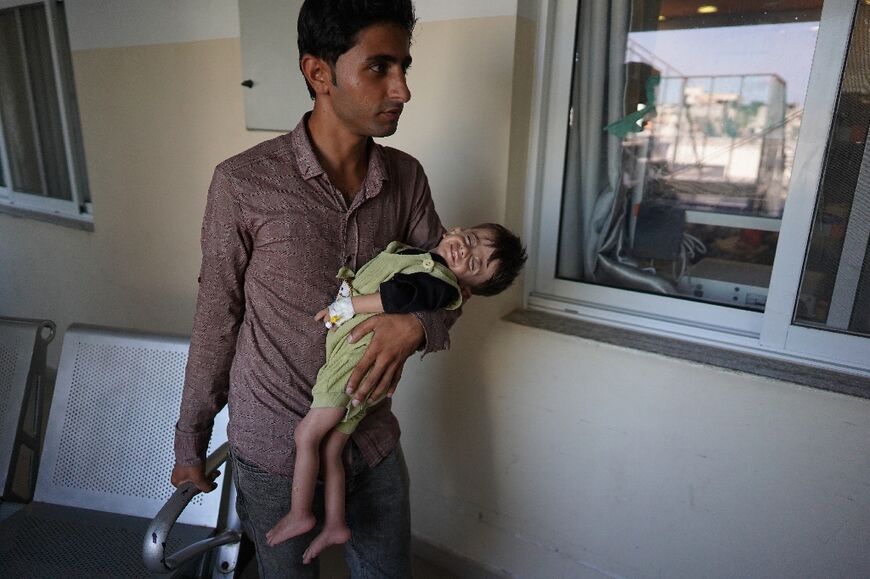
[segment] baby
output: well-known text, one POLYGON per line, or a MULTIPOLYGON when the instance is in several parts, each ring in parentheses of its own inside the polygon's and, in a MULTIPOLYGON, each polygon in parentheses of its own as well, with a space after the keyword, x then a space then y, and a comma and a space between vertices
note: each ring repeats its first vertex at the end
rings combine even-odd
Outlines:
POLYGON ((438 246, 428 252, 394 242, 355 273, 344 267, 337 274, 343 281, 336 300, 314 317, 330 329, 326 342, 326 362, 319 372, 313 390, 313 401, 309 412, 295 430, 296 455, 291 498, 291 510, 267 534, 268 543, 272 546, 309 531, 316 525, 312 505, 322 452, 326 520, 322 530, 305 551, 303 561, 307 564, 329 546, 346 542, 351 536, 345 520, 345 485, 342 453, 348 439, 364 416, 368 407, 383 399, 353 403, 344 389, 351 373, 371 340, 371 334, 351 344, 346 340, 350 331, 368 317, 380 313, 403 313, 440 309, 457 309, 471 295, 494 296, 510 286, 521 270, 526 259, 526 253, 519 238, 502 225, 487 223, 467 229, 455 228, 444 234, 438 246))

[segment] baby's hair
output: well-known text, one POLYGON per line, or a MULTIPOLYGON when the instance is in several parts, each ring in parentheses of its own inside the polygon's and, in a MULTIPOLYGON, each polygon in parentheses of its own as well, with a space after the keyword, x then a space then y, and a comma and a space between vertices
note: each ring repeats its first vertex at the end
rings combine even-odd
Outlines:
POLYGON ((493 296, 502 292, 513 283, 521 271, 527 258, 526 250, 520 238, 508 229, 498 223, 484 223, 475 226, 474 229, 484 229, 491 233, 492 239, 485 242, 494 248, 491 259, 497 261, 497 269, 491 278, 482 284, 469 288, 474 295, 493 296))

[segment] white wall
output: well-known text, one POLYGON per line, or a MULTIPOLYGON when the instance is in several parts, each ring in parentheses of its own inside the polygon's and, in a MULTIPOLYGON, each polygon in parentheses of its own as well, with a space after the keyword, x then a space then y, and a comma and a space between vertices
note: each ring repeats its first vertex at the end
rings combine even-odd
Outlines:
MULTIPOLYGON (((73 50, 194 41, 239 36, 238 0, 66 0, 66 11, 69 25, 71 46, 73 50)), ((421 22, 513 15, 517 15, 517 0, 418 0, 415 4, 416 13, 421 22)))
MULTIPOLYGON (((452 352, 410 361, 395 401, 412 478, 414 533, 423 538, 515 577, 870 577, 870 402, 510 324, 498 319, 521 301, 518 292, 497 298, 473 300, 454 332, 452 352)), ((97 228, 92 234, 0 214, 0 315, 50 317, 63 326, 74 321, 189 333, 195 301, 199 226, 212 167, 223 158, 274 134, 244 131, 238 38, 231 37, 234 2, 208 2, 212 17, 177 2, 124 2, 125 10, 112 12, 113 1, 68 0, 73 38, 79 39, 74 61, 97 228), (106 19, 123 33, 106 31, 106 19)), ((418 156, 427 169, 439 209, 447 223, 489 218, 521 223, 534 29, 534 2, 524 1, 517 16, 489 14, 490 8, 514 3, 452 2, 454 9, 476 6, 480 17, 422 22, 414 48, 413 95, 393 144, 418 156)))
POLYGON ((413 417, 416 436, 405 436, 404 443, 413 476, 415 532, 517 577, 558 578, 860 577, 870 574, 870 453, 870 402, 501 322, 492 323, 488 313, 473 310, 455 334, 456 351, 436 364, 415 364, 415 381, 403 384, 396 401, 399 420, 413 417))
POLYGON ((76 50, 194 41, 216 38, 239 37, 238 0, 65 0, 71 49, 76 50))

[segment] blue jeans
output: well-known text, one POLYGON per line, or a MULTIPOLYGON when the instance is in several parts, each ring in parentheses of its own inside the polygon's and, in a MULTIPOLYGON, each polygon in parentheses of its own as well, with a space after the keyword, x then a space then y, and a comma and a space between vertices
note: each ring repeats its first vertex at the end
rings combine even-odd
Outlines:
MULTIPOLYGON (((407 469, 401 449, 397 448, 373 468, 369 468, 357 446, 349 442, 351 458, 349 467, 346 461, 346 516, 352 539, 344 547, 346 561, 353 579, 406 579, 411 577, 409 485, 407 469)), ((246 533, 255 544, 260 579, 293 578, 318 579, 319 565, 317 560, 308 565, 302 565, 303 552, 319 531, 320 525, 310 532, 271 548, 266 542, 265 533, 290 510, 291 479, 270 474, 257 466, 244 461, 233 453, 233 475, 238 494, 236 507, 246 533)), ((323 520, 323 486, 319 482, 315 497, 314 511, 319 521, 323 520)))

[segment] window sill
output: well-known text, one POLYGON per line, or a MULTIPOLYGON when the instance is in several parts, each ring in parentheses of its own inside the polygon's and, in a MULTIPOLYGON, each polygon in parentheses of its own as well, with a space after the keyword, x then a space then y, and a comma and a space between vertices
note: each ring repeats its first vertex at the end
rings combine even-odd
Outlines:
POLYGON ((79 217, 45 212, 33 209, 15 206, 11 206, 0 202, 0 214, 10 215, 14 217, 31 219, 51 223, 65 227, 92 232, 94 231, 94 225, 91 215, 83 215, 79 217))
POLYGON ((749 374, 757 375, 842 394, 870 399, 870 376, 861 376, 735 350, 628 329, 615 327, 532 309, 518 309, 502 318, 507 321, 535 328, 597 341, 749 374))

